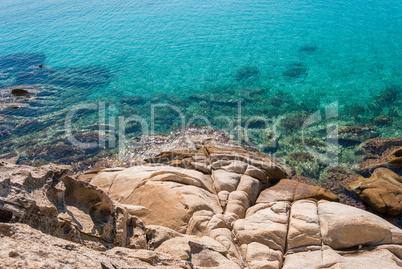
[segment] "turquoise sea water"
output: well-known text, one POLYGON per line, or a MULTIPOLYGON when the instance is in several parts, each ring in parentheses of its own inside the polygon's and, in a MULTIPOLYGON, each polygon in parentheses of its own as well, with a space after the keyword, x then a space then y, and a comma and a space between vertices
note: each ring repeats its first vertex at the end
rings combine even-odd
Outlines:
MULTIPOLYGON (((302 111, 309 114, 333 102, 338 102, 341 115, 345 116, 350 123, 372 123, 375 117, 382 115, 391 120, 383 131, 392 136, 400 135, 400 95, 402 72, 402 2, 394 0, 311 1, 305 0, 246 1, 242 0, 202 1, 183 0, 153 1, 112 0, 108 1, 46 0, 29 1, 15 0, 1 0, 0 8, 0 88, 12 87, 22 84, 48 85, 56 88, 56 93, 34 110, 5 113, 16 117, 15 121, 6 126, 9 142, 3 146, 2 154, 12 149, 18 151, 22 158, 33 158, 26 141, 31 139, 33 144, 57 143, 61 141, 57 135, 65 130, 62 121, 28 127, 18 133, 11 131, 24 120, 65 117, 64 111, 77 104, 106 102, 106 115, 121 116, 140 115, 151 125, 151 104, 166 103, 179 108, 188 120, 195 116, 206 116, 216 128, 223 126, 212 118, 219 116, 237 117, 240 100, 245 119, 254 116, 270 118, 302 111), (7 57, 17 53, 20 59, 31 60, 35 68, 13 63, 7 57), (42 69, 36 67, 42 60, 32 60, 39 55, 25 53, 38 53, 45 58, 42 69), (44 68, 53 73, 45 73, 44 68)), ((169 132, 171 125, 177 125, 180 119, 167 109, 157 114, 156 131, 169 132)), ((99 121, 96 114, 82 112, 75 120, 77 130, 99 121)), ((136 134, 142 132, 140 127, 132 126, 130 130, 136 134)))

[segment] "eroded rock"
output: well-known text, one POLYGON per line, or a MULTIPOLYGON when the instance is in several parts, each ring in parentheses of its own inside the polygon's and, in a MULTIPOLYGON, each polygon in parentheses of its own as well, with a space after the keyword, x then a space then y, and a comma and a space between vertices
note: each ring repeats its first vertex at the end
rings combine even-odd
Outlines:
MULTIPOLYGON (((4 266, 14 268, 23 262, 32 267, 49 265, 38 261, 38 255, 53 255, 49 263, 82 266, 89 268, 152 268, 160 266, 164 268, 361 268, 399 268, 402 263, 402 231, 383 219, 366 211, 338 203, 338 197, 325 189, 298 181, 287 179, 290 170, 274 159, 257 153, 248 154, 244 149, 202 142, 184 154, 172 154, 173 150, 155 156, 159 157, 130 168, 102 168, 71 177, 67 175, 68 167, 49 165, 38 168, 1 163, 0 170, 0 221, 9 223, 0 225, 0 240, 7 243, 0 245, 0 257, 8 257, 4 266), (28 237, 20 227, 36 228, 54 236, 70 240, 70 246, 59 242, 62 248, 44 248, 43 253, 36 252, 40 244, 48 244, 49 235, 41 236, 41 240, 34 243, 31 252, 25 243, 18 240, 35 240, 29 236, 40 232, 30 231, 28 237), (200 163, 205 168, 199 169, 192 165, 185 167, 178 166, 179 162, 188 159, 190 163, 200 163), (75 254, 76 249, 92 257, 84 261, 79 254, 75 254), (75 262, 63 249, 74 252, 75 262), (13 222, 23 222, 31 226, 22 226, 13 222), (161 156, 169 157, 162 161, 161 156)), ((388 173, 385 180, 398 180, 388 173)))
POLYGON ((392 216, 397 216, 402 214, 402 178, 397 174, 391 170, 386 168, 377 168, 370 178, 361 178, 358 180, 351 183, 348 187, 352 190, 376 212, 392 216))
POLYGON ((48 165, 37 168, 15 165, 2 162, 0 166, 0 206, 2 218, 7 222, 21 222, 47 233, 76 242, 80 242, 92 247, 101 248, 119 242, 123 247, 127 241, 129 221, 129 217, 124 208, 120 208, 120 214, 118 208, 104 191, 97 187, 88 183, 80 181, 66 175, 71 168, 67 166, 48 165), (122 226, 120 222, 124 222, 123 228, 124 232, 116 235, 116 227, 122 226), (119 219, 119 214, 124 216, 119 219))

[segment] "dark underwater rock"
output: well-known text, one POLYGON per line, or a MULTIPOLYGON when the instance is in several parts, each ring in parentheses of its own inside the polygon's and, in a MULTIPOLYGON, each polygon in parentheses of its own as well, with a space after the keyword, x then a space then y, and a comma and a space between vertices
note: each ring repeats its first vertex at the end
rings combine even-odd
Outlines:
POLYGON ((387 168, 392 170, 397 173, 402 173, 402 163, 401 159, 402 151, 402 137, 388 138, 380 138, 379 137, 372 139, 368 140, 356 149, 356 154, 364 156, 362 162, 361 162, 353 168, 356 172, 365 177, 370 177, 374 170, 378 168, 387 168))
POLYGON ((125 134, 129 134, 140 133, 142 129, 141 123, 140 123, 136 121, 129 121, 125 126, 125 134))
POLYGON ((380 92, 374 99, 374 103, 377 107, 377 108, 382 110, 385 107, 389 106, 397 100, 402 91, 402 87, 398 85, 390 85, 380 92))
POLYGON ((375 126, 384 127, 384 126, 388 126, 392 125, 392 118, 388 117, 385 115, 380 115, 375 118, 374 117, 374 122, 375 126))
POLYGON ((124 104, 130 105, 139 105, 143 104, 147 102, 147 100, 140 96, 123 96, 125 97, 121 97, 119 101, 124 104))
POLYGON ((187 98, 191 101, 195 101, 198 102, 204 101, 209 102, 211 98, 210 97, 210 96, 206 94, 193 93, 187 98))
POLYGON ((314 180, 318 180, 319 175, 322 170, 328 165, 315 156, 308 152, 300 151, 302 152, 293 152, 288 155, 285 159, 287 164, 295 169, 296 172, 304 176, 314 180))
POLYGON ((4 114, 9 115, 30 117, 35 116, 46 113, 46 110, 42 108, 48 105, 49 99, 43 97, 52 95, 58 92, 59 90, 53 87, 36 85, 24 84, 26 85, 19 85, 11 87, 0 89, 0 110, 4 114), (43 109, 34 109, 36 108, 41 108, 43 109))
POLYGON ((308 117, 308 113, 306 111, 303 111, 299 112, 293 113, 287 116, 283 119, 282 119, 280 123, 280 127, 283 128, 286 133, 292 133, 301 130, 305 121, 306 121, 308 117))
POLYGON ((16 54, 12 54, 1 56, 0 57, 0 69, 5 69, 10 68, 17 69, 21 70, 29 68, 31 66, 36 66, 41 65, 45 62, 46 58, 45 54, 41 53, 14 53, 16 54))
POLYGON ((18 72, 16 76, 16 84, 48 84, 50 75, 56 72, 52 69, 48 67, 31 66, 29 69, 18 72))
POLYGON ((402 137, 396 137, 394 138, 376 138, 366 141, 363 147, 368 151, 368 153, 375 155, 381 155, 388 149, 392 147, 398 147, 402 146, 402 137))
MULTIPOLYGON (((9 131, 7 130, 3 130, 1 127, 0 129, 0 141, 2 142, 7 139, 10 138, 11 135, 9 131)), ((4 147, 2 146, 4 146, 1 142, 0 146, 4 147)))
POLYGON ((248 79, 252 77, 257 77, 255 76, 259 75, 260 71, 257 66, 249 66, 242 68, 237 71, 236 76, 236 80, 240 82, 241 81, 248 79))
POLYGON ((45 92, 49 92, 49 91, 53 92, 58 90, 56 89, 51 87, 47 87, 39 85, 27 84, 21 85, 23 84, 19 84, 14 86, 1 89, 0 90, 1 98, 7 98, 9 97, 20 100, 25 98, 24 96, 28 94, 32 97, 38 96, 39 95, 45 92))
POLYGON ((317 186, 317 184, 315 182, 310 179, 305 177, 298 173, 295 174, 289 178, 292 180, 294 180, 304 184, 313 186, 317 186))
POLYGON ((234 100, 230 98, 231 99, 225 98, 219 98, 215 99, 212 99, 211 102, 213 104, 220 105, 218 106, 233 107, 237 107, 239 104, 238 100, 234 100))
POLYGON ((12 94, 16 96, 21 96, 28 95, 28 91, 25 89, 20 88, 16 88, 12 90, 11 93, 12 94))
POLYGON ((298 50, 299 52, 303 52, 312 53, 316 51, 318 47, 315 45, 312 44, 309 44, 301 46, 298 50))
POLYGON ((83 133, 85 132, 78 133, 74 135, 75 139, 82 143, 94 143, 97 145, 99 144, 100 140, 101 139, 105 139, 99 132, 95 131, 93 132, 89 132, 83 133))
POLYGON ((283 72, 283 76, 289 78, 297 78, 306 76, 308 71, 304 64, 300 63, 293 63, 289 65, 288 65, 287 69, 283 72))
POLYGON ((47 122, 41 121, 36 118, 34 119, 29 119, 25 120, 17 125, 13 130, 13 133, 19 135, 25 135, 30 133, 34 133, 41 130, 50 124, 51 123, 47 122))
POLYGON ((349 146, 359 144, 362 142, 372 138, 377 137, 379 133, 374 129, 376 128, 370 125, 355 125, 357 126, 352 126, 346 127, 338 131, 338 135, 339 143, 343 146, 349 146))
POLYGON ((46 157, 43 159, 59 159, 63 157, 70 156, 72 156, 75 150, 75 147, 69 144, 60 144, 56 145, 50 145, 40 146, 32 148, 27 149, 27 154, 35 158, 40 158, 46 157))
MULTIPOLYGON (((17 53, 8 55, 0 56, 0 80, 6 80, 15 79, 15 84, 51 84, 66 87, 70 86, 79 87, 96 87, 108 85, 112 76, 112 75, 109 69, 100 65, 92 65, 72 67, 63 67, 53 69, 43 65, 47 57, 41 53, 17 53)), ((6 87, 8 82, 3 82, 6 87)))
POLYGON ((324 188, 329 189, 339 197, 341 203, 356 207, 362 209, 366 209, 366 207, 357 195, 353 192, 348 189, 348 185, 353 182, 359 179, 359 176, 351 171, 344 168, 340 166, 336 166, 328 170, 327 174, 321 181, 320 186, 324 188))
POLYGON ((393 146, 385 150, 382 154, 378 155, 374 154, 366 154, 364 157, 364 162, 360 163, 356 170, 361 174, 367 177, 377 168, 388 168, 398 173, 402 173, 402 159, 401 157, 402 147, 397 147, 393 146))
POLYGON ((6 106, 0 107, 0 110, 6 115, 19 116, 23 117, 38 116, 43 113, 39 110, 37 109, 33 109, 29 104, 19 103, 9 103, 11 104, 6 104, 6 106))

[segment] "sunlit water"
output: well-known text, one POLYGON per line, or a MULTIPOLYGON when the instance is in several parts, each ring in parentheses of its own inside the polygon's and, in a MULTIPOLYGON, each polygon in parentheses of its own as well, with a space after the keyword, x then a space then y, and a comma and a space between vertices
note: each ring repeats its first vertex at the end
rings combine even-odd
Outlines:
MULTIPOLYGON (((140 115, 151 126, 151 106, 160 102, 173 105, 182 111, 188 121, 195 116, 204 116, 218 127, 222 127, 213 118, 219 116, 237 117, 238 113, 237 105, 241 100, 242 112, 246 117, 259 116, 270 118, 296 110, 311 113, 319 108, 335 102, 347 113, 347 107, 360 103, 370 117, 376 116, 369 106, 384 89, 400 87, 402 74, 402 1, 391 0, 314 1, 310 0, 256 1, 233 0, 211 1, 185 1, 181 0, 151 1, 112 0, 108 1, 46 0, 29 1, 15 0, 1 0, 0 5, 0 55, 20 53, 42 53, 47 57, 43 65, 59 72, 51 78, 34 73, 18 81, 18 72, 32 71, 26 67, 10 72, 3 63, 0 83, 3 88, 23 84, 52 84, 60 93, 40 117, 48 116, 81 103, 94 103, 105 102, 106 115, 121 116, 140 115)), ((180 122, 178 114, 164 112, 157 116, 156 131, 168 132, 170 126, 180 122)), ((80 127, 100 120, 96 116, 83 113, 74 122, 80 127)), ((44 141, 64 130, 61 121, 52 128, 46 127, 47 136, 40 138, 44 141)), ((33 137, 40 128, 24 130, 33 137)), ((16 114, 31 119, 34 114, 16 114)), ((27 146, 21 144, 19 152, 24 152, 27 146)), ((13 143, 21 143, 20 133, 13 143)), ((138 126, 133 132, 142 132, 138 126)), ((359 119, 364 123, 364 114, 359 119)))

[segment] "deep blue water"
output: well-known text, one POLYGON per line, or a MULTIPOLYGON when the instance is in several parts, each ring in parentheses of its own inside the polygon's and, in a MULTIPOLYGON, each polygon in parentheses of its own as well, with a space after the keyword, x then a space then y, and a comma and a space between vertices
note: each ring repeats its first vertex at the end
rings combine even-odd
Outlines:
MULTIPOLYGON (((42 53, 46 58, 43 64, 57 72, 52 75, 34 74, 26 67, 16 67, 11 71, 4 63, 0 83, 3 88, 20 84, 50 84, 61 88, 63 92, 47 113, 52 113, 80 103, 104 101, 116 105, 107 112, 127 116, 133 114, 150 115, 150 104, 164 102, 180 107, 186 116, 236 116, 235 102, 242 101, 246 115, 277 116, 295 109, 312 112, 319 107, 337 101, 341 109, 360 103, 370 115, 370 105, 381 92, 390 87, 400 87, 402 75, 402 0, 342 0, 301 0, 249 1, 239 0, 205 1, 181 0, 153 1, 111 0, 107 1, 49 0, 1 0, 0 5, 0 56, 21 53, 42 53), (280 104, 273 104, 269 98, 283 98, 280 104), (24 77, 18 73, 27 71, 31 73, 24 77)), ((161 117, 160 131, 164 131, 176 120, 167 117, 165 125, 161 117)))

